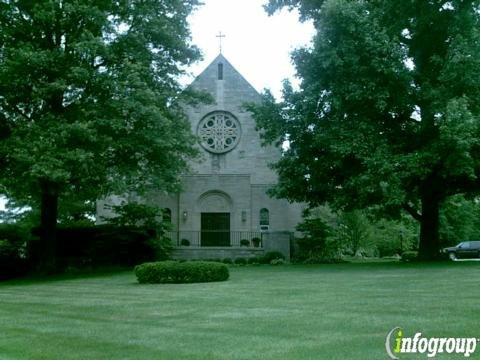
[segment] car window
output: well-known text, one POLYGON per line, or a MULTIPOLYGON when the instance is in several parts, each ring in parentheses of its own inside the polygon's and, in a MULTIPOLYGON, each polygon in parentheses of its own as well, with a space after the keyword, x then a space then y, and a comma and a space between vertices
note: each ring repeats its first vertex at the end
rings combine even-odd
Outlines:
POLYGON ((462 249, 469 249, 470 247, 470 242, 466 242, 462 243, 462 249))

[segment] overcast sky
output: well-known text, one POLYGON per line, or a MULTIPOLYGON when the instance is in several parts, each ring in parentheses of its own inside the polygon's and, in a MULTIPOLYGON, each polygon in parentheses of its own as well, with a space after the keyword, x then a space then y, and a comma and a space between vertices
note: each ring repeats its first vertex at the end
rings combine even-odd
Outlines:
MULTIPOLYGON (((284 10, 268 17, 262 6, 268 0, 203 0, 204 4, 189 18, 192 35, 192 42, 200 48, 205 59, 189 69, 193 76, 197 75, 219 54, 219 42, 216 36, 220 31, 226 36, 222 40, 222 53, 242 75, 260 92, 265 88, 270 88, 276 97, 280 97, 281 83, 283 79, 288 78, 295 82, 294 75, 295 71, 290 59, 289 53, 295 48, 309 45, 315 29, 311 23, 300 23, 298 19, 298 13, 284 10)), ((194 77, 189 77, 181 82, 190 83, 194 77)))
MULTIPOLYGON (((182 79, 183 83, 188 84, 219 54, 219 42, 216 36, 220 31, 226 36, 222 40, 222 53, 242 75, 260 92, 265 88, 269 88, 277 98, 280 98, 282 80, 289 77, 295 85, 294 68, 291 63, 289 53, 295 48, 309 45, 314 32, 313 24, 309 23, 299 23, 297 12, 290 12, 283 10, 269 17, 261 6, 268 0, 203 0, 204 4, 189 18, 192 35, 192 42, 200 48, 204 59, 188 70, 192 74, 182 79)), ((0 196, 0 210, 4 209, 4 201, 0 196)))

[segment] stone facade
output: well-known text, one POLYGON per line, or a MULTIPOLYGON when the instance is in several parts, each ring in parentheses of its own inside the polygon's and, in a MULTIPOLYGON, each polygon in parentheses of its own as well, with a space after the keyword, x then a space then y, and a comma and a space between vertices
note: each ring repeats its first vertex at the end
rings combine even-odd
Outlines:
MULTIPOLYGON (((261 98, 256 91, 228 61, 221 54, 189 85, 194 89, 208 92, 215 100, 211 105, 185 106, 185 111, 191 123, 192 132, 199 137, 199 148, 202 155, 200 159, 190 164, 190 172, 183 176, 182 193, 171 195, 156 193, 149 195, 147 201, 168 209, 171 213, 172 229, 177 232, 183 232, 182 236, 177 233, 178 240, 205 229, 209 220, 208 214, 224 214, 222 221, 219 217, 219 230, 228 230, 232 232, 292 232, 300 220, 303 208, 302 204, 291 204, 284 200, 272 199, 267 195, 267 191, 277 180, 276 174, 269 168, 269 164, 278 160, 281 155, 279 149, 272 146, 263 147, 252 116, 243 106, 247 102, 258 102, 261 98)), ((195 243, 195 239, 188 240, 195 243)), ((212 220, 215 224, 215 215, 212 220)))

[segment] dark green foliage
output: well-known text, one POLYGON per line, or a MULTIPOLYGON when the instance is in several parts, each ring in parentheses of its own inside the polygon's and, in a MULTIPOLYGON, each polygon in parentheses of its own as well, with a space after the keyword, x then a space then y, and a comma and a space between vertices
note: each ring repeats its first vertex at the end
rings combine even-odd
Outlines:
POLYGON ((365 251, 366 248, 371 247, 372 237, 372 228, 371 223, 363 211, 357 210, 346 212, 340 213, 337 229, 337 237, 351 253, 351 254, 356 256, 357 252, 365 251))
POLYGON ((401 253, 406 250, 415 249, 418 243, 417 231, 418 227, 416 221, 405 215, 396 220, 377 219, 378 214, 374 210, 338 211, 333 211, 327 206, 321 206, 308 211, 306 220, 297 228, 303 232, 303 238, 295 239, 293 257, 296 262, 320 263, 329 262, 336 262, 343 256, 390 256, 401 253))
POLYGON ((26 226, 17 224, 0 224, 0 240, 5 240, 12 244, 13 244, 17 247, 21 247, 25 248, 26 245, 31 238, 31 233, 30 229, 26 226))
POLYGON ((185 68, 200 57, 199 49, 191 45, 187 17, 198 4, 198 0, 153 0, 131 1, 89 0, 53 1, 3 1, 0 6, 0 162, 0 183, 2 192, 18 203, 40 210, 45 267, 54 267, 55 230, 58 219, 77 220, 94 211, 94 200, 112 194, 144 194, 151 189, 166 191, 178 189, 179 175, 186 167, 189 159, 197 154, 189 123, 180 105, 181 101, 194 102, 205 97, 183 90, 178 81, 185 68), (58 210, 67 213, 59 217, 58 210))
POLYGON ((237 258, 234 260, 234 264, 239 265, 246 265, 247 263, 247 259, 245 258, 237 258))
MULTIPOLYGON (((163 260, 167 259, 172 248, 170 240, 157 235, 156 230, 140 227, 126 226, 122 227, 110 225, 101 225, 97 226, 59 228, 57 232, 57 243, 56 254, 58 266, 60 270, 70 266, 78 267, 119 266, 132 266, 146 261, 163 260)), ((28 252, 33 261, 38 263, 41 243, 31 240, 28 252)))
POLYGON ((313 254, 318 254, 322 256, 328 256, 332 249, 327 248, 327 240, 330 234, 330 227, 320 218, 307 218, 297 226, 297 230, 303 233, 303 238, 297 238, 295 242, 296 244, 294 255, 297 258, 305 258, 313 256, 313 254))
POLYGON ((250 246, 250 241, 246 239, 242 239, 241 241, 240 239, 240 246, 244 246, 246 247, 250 246))
POLYGON ((139 283, 192 283, 205 282, 224 281, 229 278, 229 272, 228 267, 224 264, 213 262, 198 261, 194 262, 189 262, 163 261, 165 262, 144 263, 135 267, 134 271, 139 283))
POLYGON ((457 244, 462 241, 469 240, 475 240, 480 239, 480 204, 477 199, 467 199, 463 196, 459 196, 458 195, 450 198, 445 202, 440 215, 440 237, 442 247, 452 246, 457 244))
POLYGON ((372 243, 375 247, 377 251, 377 255, 381 257, 399 255, 408 250, 418 249, 418 224, 411 219, 405 216, 398 221, 388 220, 382 219, 372 224, 372 243))
POLYGON ((339 258, 342 249, 345 245, 345 239, 338 231, 336 224, 329 224, 323 216, 321 212, 316 212, 317 217, 310 215, 310 217, 305 218, 303 222, 297 226, 297 230, 303 233, 303 237, 295 239, 293 257, 295 262, 310 263, 322 263, 329 262, 335 259, 339 258))
POLYGON ((187 239, 181 239, 180 245, 183 246, 190 246, 190 241, 187 239))
POLYGON ((295 263, 306 264, 331 264, 344 263, 349 262, 339 257, 327 257, 316 254, 312 254, 311 256, 304 258, 295 258, 294 261, 295 263))
POLYGON ((28 229, 14 224, 0 224, 0 280, 6 279, 23 275, 29 270, 30 264, 26 257, 26 248, 27 244, 30 239, 30 235, 28 229))
POLYGON ((102 220, 117 226, 141 226, 151 228, 156 228, 160 229, 167 224, 165 224, 159 219, 162 219, 162 209, 156 206, 132 202, 123 202, 121 205, 111 206, 108 207, 117 215, 114 217, 108 217, 102 218, 102 220))
POLYGON ((390 257, 396 255, 398 255, 402 253, 401 247, 397 237, 385 238, 381 238, 377 239, 376 246, 377 253, 375 254, 379 257, 390 257))
POLYGON ((252 257, 247 259, 247 263, 252 265, 256 265, 261 263, 261 257, 252 257))
POLYGON ((303 18, 313 20, 317 33, 310 48, 296 50, 292 56, 302 85, 296 92, 288 82, 284 87, 284 101, 278 104, 270 93, 264 93, 262 104, 250 107, 266 142, 281 145, 288 139, 289 146, 274 166, 279 176, 279 181, 273 192, 277 196, 293 201, 307 202, 312 208, 327 202, 336 210, 349 210, 377 207, 385 216, 398 217, 403 210, 420 223, 419 250, 421 259, 433 259, 439 254, 439 216, 442 203, 454 194, 478 194, 480 190, 480 75, 480 1, 423 1, 271 0, 267 6, 269 13, 286 6, 298 8, 303 18))
POLYGON ((222 261, 222 263, 227 264, 233 264, 233 260, 230 258, 224 258, 222 261))
POLYGON ((272 260, 275 260, 280 259, 285 260, 285 256, 281 253, 277 251, 269 251, 271 252, 266 252, 263 256, 259 258, 260 263, 263 264, 270 264, 272 260))
POLYGON ((406 262, 412 262, 417 260, 418 258, 418 252, 416 251, 405 251, 401 256, 401 261, 406 262))

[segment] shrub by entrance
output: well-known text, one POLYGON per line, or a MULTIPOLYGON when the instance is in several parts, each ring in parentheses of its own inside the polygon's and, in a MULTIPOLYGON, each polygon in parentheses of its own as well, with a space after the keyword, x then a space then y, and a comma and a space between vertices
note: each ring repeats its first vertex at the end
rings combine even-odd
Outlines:
POLYGON ((224 281, 229 278, 229 272, 228 268, 225 264, 214 262, 205 262, 201 261, 189 262, 163 261, 161 262, 154 262, 137 265, 134 270, 136 276, 139 283, 190 283, 205 282, 224 281))

